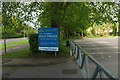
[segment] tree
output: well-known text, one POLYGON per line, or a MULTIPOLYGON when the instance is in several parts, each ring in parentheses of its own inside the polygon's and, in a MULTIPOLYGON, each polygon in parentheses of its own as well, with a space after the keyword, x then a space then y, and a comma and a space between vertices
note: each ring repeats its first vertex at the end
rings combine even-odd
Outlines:
POLYGON ((64 2, 60 3, 43 3, 43 9, 42 9, 43 11, 41 15, 40 13, 39 20, 41 22, 41 26, 44 27, 58 27, 59 29, 59 34, 60 32, 60 28, 62 27, 64 35, 66 36, 64 37, 68 37, 71 33, 72 35, 76 29, 79 28, 81 29, 81 31, 85 30, 90 24, 89 25, 87 24, 91 21, 90 20, 89 16, 90 8, 91 7, 87 6, 87 3, 75 3, 64 2), (85 12, 86 10, 86 14, 85 12))
POLYGON ((118 23, 118 7, 117 3, 113 2, 94 2, 90 4, 92 12, 91 10, 91 20, 92 22, 97 24, 98 25, 102 25, 103 23, 107 23, 111 22, 114 26, 113 27, 113 31, 114 35, 116 35, 117 29, 116 27, 118 27, 114 24, 118 23))
POLYGON ((29 24, 27 23, 32 23, 37 26, 40 25, 42 27, 57 27, 59 28, 59 32, 60 34, 60 29, 64 30, 62 31, 65 35, 65 37, 70 37, 68 36, 72 34, 79 29, 79 30, 82 34, 87 28, 91 26, 95 23, 99 25, 109 22, 115 23, 118 22, 113 19, 117 18, 117 7, 116 3, 112 2, 103 2, 105 3, 97 2, 90 2, 92 3, 86 2, 79 2, 75 3, 65 2, 56 2, 58 3, 50 2, 46 2, 42 3, 42 2, 21 3, 17 2, 19 3, 7 3, 6 6, 7 9, 10 14, 15 15, 24 23, 29 24), (7 7, 10 6, 9 8, 7 7), (15 9, 14 7, 15 5, 15 9), (11 11, 12 9, 12 13, 11 11), (33 15, 35 16, 32 16, 33 15))
POLYGON ((3 2, 2 5, 2 19, 3 17, 2 21, 4 22, 2 22, 6 29, 14 28, 13 32, 14 31, 20 33, 22 29, 23 31, 23 28, 25 32, 25 25, 22 24, 29 24, 30 22, 34 23, 33 20, 36 16, 35 17, 31 15, 33 15, 33 11, 34 12, 38 13, 38 10, 36 10, 40 7, 38 5, 39 3, 34 2, 36 3, 27 3, 13 2, 3 2), (37 9, 34 9, 35 8, 37 9))

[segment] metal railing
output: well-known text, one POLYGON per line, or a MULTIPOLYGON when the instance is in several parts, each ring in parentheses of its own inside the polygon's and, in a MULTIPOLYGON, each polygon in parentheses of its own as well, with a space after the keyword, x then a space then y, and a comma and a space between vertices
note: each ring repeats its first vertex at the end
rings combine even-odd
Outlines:
POLYGON ((95 80, 97 77, 99 73, 99 77, 101 80, 105 78, 105 76, 111 80, 119 80, 117 78, 112 75, 114 74, 112 74, 105 68, 97 61, 96 60, 95 58, 94 58, 83 49, 81 47, 71 40, 70 43, 70 55, 72 56, 73 55, 78 66, 82 75, 83 80, 84 79, 88 79, 95 80), (89 67, 89 59, 93 64, 94 62, 94 64, 96 68, 95 68, 93 73, 92 76, 90 76, 91 72, 90 74, 89 67), (85 66, 84 64, 85 62, 85 66))

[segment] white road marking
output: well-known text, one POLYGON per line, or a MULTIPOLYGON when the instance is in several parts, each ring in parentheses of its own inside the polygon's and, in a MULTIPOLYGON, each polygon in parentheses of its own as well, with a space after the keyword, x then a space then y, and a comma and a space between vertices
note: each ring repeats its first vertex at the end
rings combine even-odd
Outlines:
POLYGON ((109 57, 111 57, 110 55, 109 57))

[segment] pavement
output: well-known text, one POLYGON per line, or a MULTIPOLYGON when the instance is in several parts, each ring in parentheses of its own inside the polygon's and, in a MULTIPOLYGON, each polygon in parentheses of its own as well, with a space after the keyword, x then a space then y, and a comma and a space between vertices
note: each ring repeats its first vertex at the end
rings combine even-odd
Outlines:
POLYGON ((4 66, 11 67, 16 66, 14 67, 18 66, 22 66, 20 67, 25 66, 23 67, 28 66, 26 67, 33 66, 44 66, 53 65, 57 64, 64 63, 74 60, 72 57, 64 57, 60 58, 36 58, 38 59, 32 58, 19 58, 15 59, 11 58, 3 58, 2 61, 2 65, 4 66))
POLYGON ((81 78, 81 77, 79 69, 74 60, 72 57, 65 57, 63 58, 51 58, 47 59, 49 58, 39 59, 3 59, 2 75, 3 78, 10 78, 8 79, 15 78, 26 78, 24 79, 29 78, 81 78))

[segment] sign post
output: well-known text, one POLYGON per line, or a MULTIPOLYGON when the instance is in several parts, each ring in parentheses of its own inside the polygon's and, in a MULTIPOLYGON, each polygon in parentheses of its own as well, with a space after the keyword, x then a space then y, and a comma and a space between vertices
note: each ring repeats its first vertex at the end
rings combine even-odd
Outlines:
POLYGON ((55 56, 56 54, 56 52, 59 51, 58 46, 59 42, 58 44, 58 28, 39 28, 38 31, 38 49, 41 51, 55 51, 55 56))

